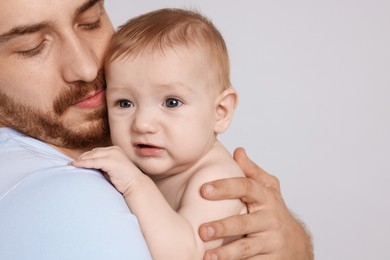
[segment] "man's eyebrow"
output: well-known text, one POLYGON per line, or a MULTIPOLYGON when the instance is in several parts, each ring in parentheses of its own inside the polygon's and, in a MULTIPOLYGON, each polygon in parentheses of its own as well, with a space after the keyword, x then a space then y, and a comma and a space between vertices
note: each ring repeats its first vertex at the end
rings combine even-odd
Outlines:
POLYGON ((30 25, 25 25, 17 26, 5 33, 0 35, 0 44, 5 42, 15 37, 24 35, 34 33, 43 29, 49 26, 49 23, 45 22, 41 22, 43 23, 39 23, 30 25))
POLYGON ((77 16, 83 13, 94 6, 99 2, 103 0, 89 0, 87 1, 82 5, 78 8, 77 8, 75 12, 75 16, 77 16))
MULTIPOLYGON (((30 25, 25 25, 17 26, 8 31, 3 34, 0 35, 0 44, 1 44, 15 37, 24 35, 34 33, 43 29, 44 28, 49 26, 49 22, 43 22, 39 23, 30 25)), ((75 16, 80 15, 94 6, 102 0, 89 0, 76 9, 75 14, 75 16)))

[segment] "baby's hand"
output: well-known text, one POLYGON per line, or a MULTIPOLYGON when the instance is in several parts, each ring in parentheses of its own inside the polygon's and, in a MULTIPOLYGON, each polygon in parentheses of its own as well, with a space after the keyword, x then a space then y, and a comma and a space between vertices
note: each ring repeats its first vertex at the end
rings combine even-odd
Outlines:
POLYGON ((74 161, 69 164, 76 167, 85 168, 90 168, 102 170, 108 176, 110 180, 117 190, 123 194, 127 193, 130 189, 134 182, 137 176, 143 175, 143 173, 133 164, 119 147, 115 146, 100 148, 96 148, 90 151, 86 152, 81 155, 74 161))

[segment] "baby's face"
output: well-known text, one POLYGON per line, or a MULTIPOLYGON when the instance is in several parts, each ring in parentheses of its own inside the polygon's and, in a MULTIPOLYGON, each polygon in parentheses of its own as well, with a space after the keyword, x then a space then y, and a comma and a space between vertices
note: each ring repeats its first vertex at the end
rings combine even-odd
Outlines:
POLYGON ((119 58, 106 66, 107 92, 107 102, 109 114, 109 120, 113 144, 121 147, 134 163, 145 172, 152 175, 165 174, 169 175, 181 172, 188 168, 209 150, 215 141, 216 111, 216 99, 221 91, 214 84, 215 71, 202 54, 192 49, 177 48, 167 50, 163 53, 157 52, 143 52, 135 58, 119 58))

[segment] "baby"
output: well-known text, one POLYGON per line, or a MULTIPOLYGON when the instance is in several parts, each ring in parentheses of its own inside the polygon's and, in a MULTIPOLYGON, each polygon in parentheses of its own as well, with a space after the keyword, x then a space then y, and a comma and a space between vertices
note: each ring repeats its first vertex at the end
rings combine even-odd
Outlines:
POLYGON ((238 99, 236 91, 231 87, 229 59, 225 43, 221 35, 210 21, 198 13, 179 9, 161 9, 132 19, 122 26, 114 36, 106 58, 107 102, 112 142, 115 146, 95 149, 82 155, 72 163, 74 166, 101 169, 115 186, 123 195, 128 205, 137 218, 154 259, 202 259, 206 249, 219 246, 234 239, 204 243, 198 235, 198 228, 203 223, 246 212, 246 205, 239 200, 208 201, 202 198, 199 192, 201 185, 207 182, 218 179, 244 176, 241 170, 217 138, 229 125, 238 99))

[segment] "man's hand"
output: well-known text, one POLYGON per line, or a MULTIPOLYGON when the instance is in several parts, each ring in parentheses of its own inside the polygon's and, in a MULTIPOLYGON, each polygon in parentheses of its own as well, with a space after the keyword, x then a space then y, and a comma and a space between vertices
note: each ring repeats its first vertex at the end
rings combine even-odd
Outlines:
POLYGON ((313 256, 311 240, 302 223, 295 219, 288 210, 285 204, 280 191, 279 181, 276 177, 272 176, 259 167, 249 159, 242 148, 238 148, 234 153, 234 158, 244 172, 247 178, 234 178, 214 181, 203 185, 201 189, 201 193, 204 198, 212 200, 231 199, 239 198, 246 203, 249 214, 233 216, 225 219, 204 224, 199 229, 200 237, 205 241, 221 238, 239 235, 246 235, 245 237, 218 248, 208 250, 205 255, 204 259, 209 260, 224 259, 234 259, 285 260, 313 260, 313 256))

